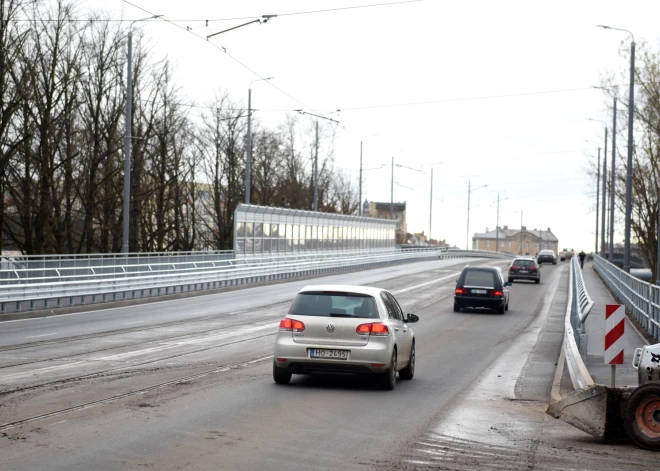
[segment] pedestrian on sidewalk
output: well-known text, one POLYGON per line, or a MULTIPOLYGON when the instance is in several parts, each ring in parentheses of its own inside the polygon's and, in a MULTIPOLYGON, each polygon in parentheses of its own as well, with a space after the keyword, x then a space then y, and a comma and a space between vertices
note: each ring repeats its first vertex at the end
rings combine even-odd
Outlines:
POLYGON ((579 253, 580 265, 581 269, 583 269, 584 263, 584 259, 585 261, 586 256, 585 252, 583 250, 579 253))

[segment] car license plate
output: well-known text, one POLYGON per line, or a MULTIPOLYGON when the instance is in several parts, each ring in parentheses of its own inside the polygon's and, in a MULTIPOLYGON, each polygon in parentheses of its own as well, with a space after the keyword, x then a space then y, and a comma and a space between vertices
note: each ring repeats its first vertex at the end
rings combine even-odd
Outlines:
POLYGON ((487 290, 479 289, 473 289, 471 292, 474 294, 486 294, 487 292, 487 290))
POLYGON ((521 270, 520 273, 528 273, 528 270, 521 270))
POLYGON ((347 360, 349 356, 349 351, 345 350, 316 349, 310 349, 310 357, 315 358, 326 358, 347 360))

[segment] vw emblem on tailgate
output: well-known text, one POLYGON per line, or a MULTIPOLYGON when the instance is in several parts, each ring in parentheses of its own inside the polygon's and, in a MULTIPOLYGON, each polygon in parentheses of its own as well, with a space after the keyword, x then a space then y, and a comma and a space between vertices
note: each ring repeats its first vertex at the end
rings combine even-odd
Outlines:
POLYGON ((330 323, 326 325, 326 331, 330 333, 333 333, 335 329, 335 326, 331 323, 330 323))

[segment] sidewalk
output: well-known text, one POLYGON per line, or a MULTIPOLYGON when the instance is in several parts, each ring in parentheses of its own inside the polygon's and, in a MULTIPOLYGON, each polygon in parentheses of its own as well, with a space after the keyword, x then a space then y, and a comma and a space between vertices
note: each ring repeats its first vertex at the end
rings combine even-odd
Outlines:
MULTIPOLYGON (((611 366, 604 364, 605 312, 605 305, 617 303, 594 270, 593 263, 585 263, 583 274, 587 292, 595 304, 585 322, 586 331, 588 336, 586 367, 596 383, 610 386, 611 366)), ((632 360, 635 349, 646 345, 646 341, 637 331, 627 317, 624 338, 624 364, 616 366, 616 386, 638 386, 637 370, 632 367, 632 360)))

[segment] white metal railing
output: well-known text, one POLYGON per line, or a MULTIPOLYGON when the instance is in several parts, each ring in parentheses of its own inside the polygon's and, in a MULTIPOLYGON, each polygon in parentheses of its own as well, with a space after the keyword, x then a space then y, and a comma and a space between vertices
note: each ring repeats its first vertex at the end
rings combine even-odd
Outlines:
POLYGON ((208 266, 202 269, 189 267, 170 270, 144 270, 137 274, 128 272, 118 276, 108 274, 90 279, 86 275, 76 279, 74 275, 58 280, 48 278, 37 282, 0 285, 0 312, 6 312, 6 304, 15 303, 15 310, 20 311, 25 303, 29 303, 28 309, 36 309, 35 302, 40 301, 47 309, 49 300, 55 300, 59 307, 62 299, 69 298, 69 306, 76 297, 79 304, 96 303, 99 296, 103 302, 111 295, 113 300, 121 292, 123 300, 128 292, 130 297, 140 297, 160 294, 162 289, 169 294, 170 288, 190 291, 258 281, 266 281, 283 277, 303 276, 341 269, 361 268, 381 264, 435 257, 442 258, 470 257, 508 259, 512 256, 495 252, 454 250, 443 252, 432 249, 413 249, 338 254, 321 256, 289 257, 269 259, 247 259, 224 261, 222 266, 208 266))
POLYGON ((660 287, 636 278, 598 255, 594 257, 594 267, 617 298, 626 308, 640 325, 656 340, 660 340, 660 287))
POLYGON ((586 334, 583 327, 584 322, 594 304, 588 295, 576 257, 572 257, 570 264, 568 296, 565 319, 565 332, 563 346, 566 363, 574 389, 585 389, 595 384, 587 369, 583 359, 582 354, 586 355, 586 334))

